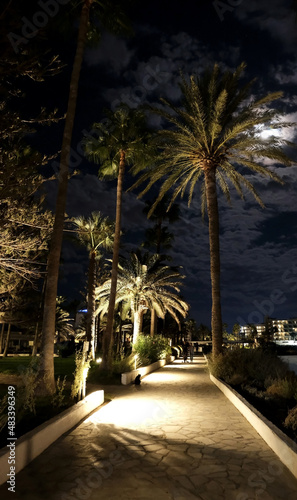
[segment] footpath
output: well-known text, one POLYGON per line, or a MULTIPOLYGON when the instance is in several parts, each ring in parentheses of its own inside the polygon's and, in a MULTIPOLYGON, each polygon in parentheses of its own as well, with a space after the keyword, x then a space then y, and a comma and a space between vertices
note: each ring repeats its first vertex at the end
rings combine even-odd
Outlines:
POLYGON ((82 423, 57 441, 16 476, 16 493, 9 493, 5 484, 0 487, 0 500, 12 499, 23 500, 229 500, 297 500, 297 481, 247 421, 210 380, 204 359, 196 356, 193 363, 183 363, 180 359, 145 377, 140 386, 104 386, 105 393, 112 401, 96 411, 82 423))

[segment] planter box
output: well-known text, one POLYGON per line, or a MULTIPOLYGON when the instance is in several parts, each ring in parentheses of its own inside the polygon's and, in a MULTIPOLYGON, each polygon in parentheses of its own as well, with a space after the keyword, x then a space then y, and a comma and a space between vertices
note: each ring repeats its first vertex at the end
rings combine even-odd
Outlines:
POLYGON ((275 453, 286 467, 290 470, 293 475, 297 478, 297 444, 287 436, 271 422, 267 419, 248 402, 227 384, 210 374, 210 378, 212 381, 225 395, 242 414, 255 429, 268 445, 275 453))
MULTIPOLYGON (((11 440, 11 444, 10 448, 6 447, 0 450, 0 485, 9 480, 7 475, 11 466, 8 462, 15 458, 14 471, 16 474, 20 471, 55 441, 63 434, 68 431, 76 425, 90 413, 104 402, 104 391, 100 390, 90 394, 83 400, 42 424, 15 441, 11 440)), ((9 445, 10 441, 8 438, 7 442, 9 445)))
MULTIPOLYGON (((141 367, 135 370, 121 374, 121 381, 122 385, 127 385, 134 381, 135 378, 139 373, 142 377, 162 367, 166 364, 166 360, 164 359, 165 360, 160 360, 153 363, 145 367, 141 367)), ((170 362, 172 362, 175 358, 176 357, 172 356, 170 358, 170 362)))

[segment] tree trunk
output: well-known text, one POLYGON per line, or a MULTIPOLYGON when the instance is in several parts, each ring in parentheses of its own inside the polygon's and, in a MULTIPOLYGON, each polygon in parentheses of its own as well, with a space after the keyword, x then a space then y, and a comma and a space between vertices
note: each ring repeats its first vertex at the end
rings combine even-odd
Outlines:
POLYGON ((210 261, 212 296, 212 314, 211 318, 212 334, 212 352, 215 359, 222 351, 222 320, 221 311, 220 288, 220 257, 219 234, 219 217, 216 186, 216 171, 214 166, 210 167, 207 165, 204 171, 205 173, 206 195, 208 217, 209 229, 210 261))
POLYGON ((11 326, 10 322, 8 325, 8 329, 7 333, 5 346, 3 354, 3 358, 6 357, 7 357, 8 350, 10 338, 11 326))
POLYGON ((157 315, 155 310, 153 308, 151 311, 150 334, 150 336, 153 337, 157 332, 157 315))
POLYGON ((37 320, 35 328, 34 343, 33 341, 32 357, 33 357, 37 355, 38 345, 38 339, 39 327, 39 323, 37 320))
POLYGON ((41 354, 39 374, 39 385, 38 392, 45 395, 55 392, 54 365, 54 345, 56 301, 60 260, 66 204, 69 169, 69 164, 72 134, 76 108, 79 80, 88 28, 90 6, 93 0, 85 0, 82 8, 80 22, 76 51, 71 78, 67 111, 64 130, 60 161, 60 166, 58 180, 58 191, 56 203, 56 211, 48 258, 47 269, 47 280, 45 294, 43 320, 41 344, 41 354))
POLYGON ((122 314, 122 303, 120 303, 119 313, 120 313, 119 327, 119 331, 117 341, 117 353, 118 355, 121 351, 122 341, 122 327, 123 323, 122 314))
POLYGON ((122 149, 121 153, 117 185, 116 217, 113 250, 113 254, 111 278, 111 285, 106 328, 103 337, 103 353, 102 368, 104 369, 111 370, 112 358, 113 332, 114 313, 116 296, 117 281, 119 254, 120 243, 121 223, 121 211, 122 201, 123 183, 125 168, 125 153, 122 149))
POLYGON ((137 341, 141 330, 142 316, 142 312, 138 309, 139 310, 135 311, 134 312, 133 332, 132 345, 134 345, 137 341))
POLYGON ((87 340, 89 343, 91 356, 94 361, 95 357, 95 287, 96 265, 96 252, 92 251, 90 254, 89 264, 88 281, 88 299, 87 308, 86 331, 87 340))
MULTIPOLYGON (((156 312, 153 308, 151 311, 150 334, 151 338, 152 337, 157 334, 157 316, 156 312)), ((159 220, 157 224, 157 240, 156 253, 160 256, 161 244, 162 224, 162 220, 159 220)))
POLYGON ((98 314, 97 317, 97 323, 96 327, 97 331, 97 339, 96 350, 98 354, 101 350, 102 344, 100 336, 100 322, 101 324, 100 314, 98 314))
POLYGON ((5 323, 2 323, 1 331, 0 342, 0 354, 2 354, 3 346, 4 333, 5 329, 5 323))

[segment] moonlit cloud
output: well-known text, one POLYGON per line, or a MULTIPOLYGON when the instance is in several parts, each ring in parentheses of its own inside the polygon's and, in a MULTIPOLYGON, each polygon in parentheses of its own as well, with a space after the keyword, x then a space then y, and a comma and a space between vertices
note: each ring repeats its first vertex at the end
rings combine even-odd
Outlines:
POLYGON ((99 47, 93 48, 88 48, 85 53, 85 61, 90 66, 95 66, 99 65, 104 66, 104 69, 115 73, 115 75, 119 76, 129 63, 133 55, 134 51, 128 49, 125 41, 112 35, 109 33, 104 33, 102 36, 99 47))

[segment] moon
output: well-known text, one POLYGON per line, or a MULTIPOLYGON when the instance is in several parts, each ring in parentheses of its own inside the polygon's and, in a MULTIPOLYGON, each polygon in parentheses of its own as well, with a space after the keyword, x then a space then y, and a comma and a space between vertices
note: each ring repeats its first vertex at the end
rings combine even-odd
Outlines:
POLYGON ((265 128, 260 131, 260 137, 264 139, 267 139, 271 137, 279 137, 281 134, 279 129, 265 128))

